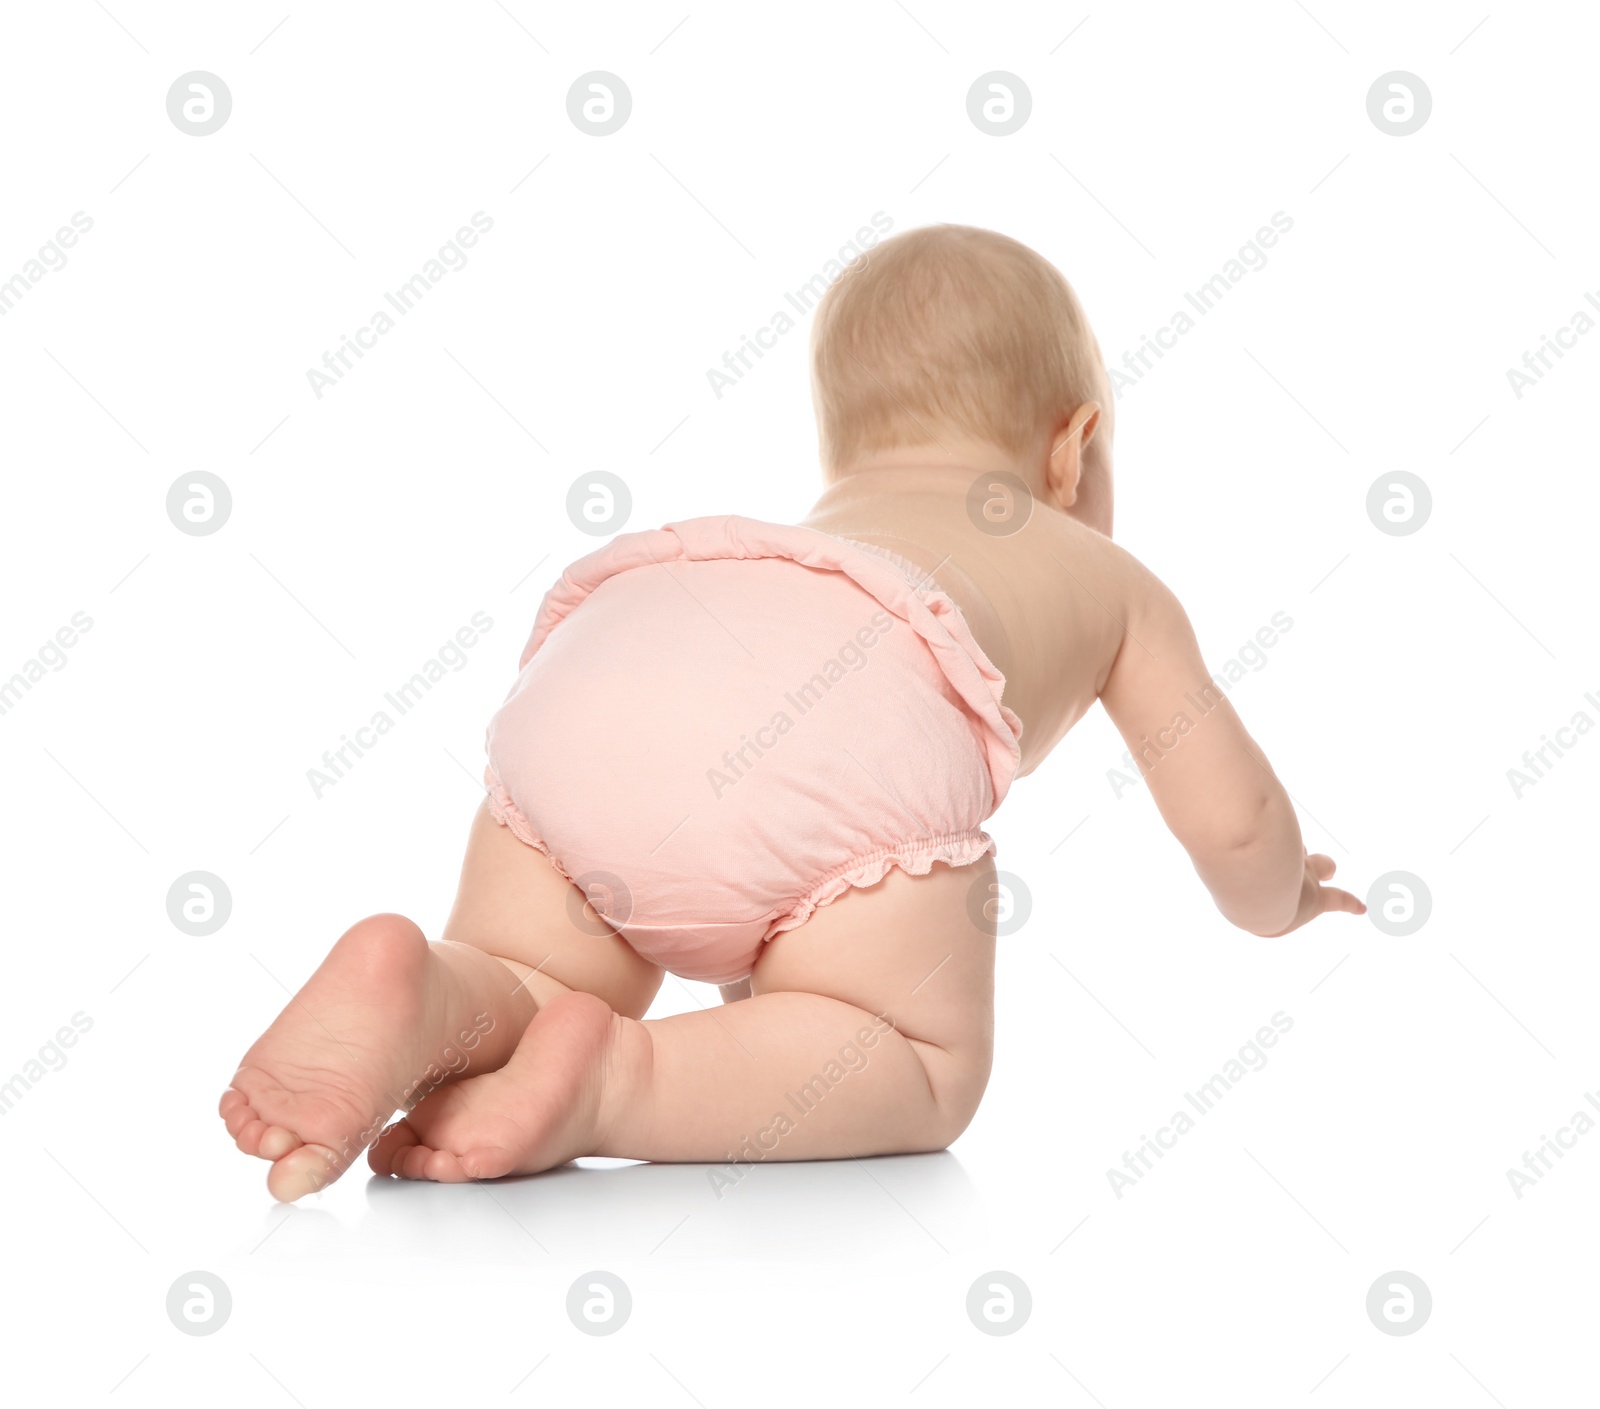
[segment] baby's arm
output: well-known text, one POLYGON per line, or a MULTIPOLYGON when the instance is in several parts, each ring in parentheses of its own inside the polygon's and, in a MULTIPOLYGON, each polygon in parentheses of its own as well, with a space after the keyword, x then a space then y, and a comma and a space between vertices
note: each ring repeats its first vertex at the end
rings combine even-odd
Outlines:
POLYGON ((1262 937, 1285 934, 1327 910, 1362 913, 1366 907, 1353 895, 1321 884, 1332 876, 1335 864, 1326 855, 1307 856, 1291 800, 1204 663, 1186 613, 1172 592, 1137 561, 1124 557, 1126 632, 1100 696, 1131 751, 1166 824, 1185 849, 1225 918, 1237 926, 1262 937))

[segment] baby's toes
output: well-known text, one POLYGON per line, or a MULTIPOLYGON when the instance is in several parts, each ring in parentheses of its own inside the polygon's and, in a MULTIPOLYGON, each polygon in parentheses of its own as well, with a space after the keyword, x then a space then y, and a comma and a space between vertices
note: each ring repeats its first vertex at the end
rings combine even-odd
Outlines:
POLYGON ((500 1178, 514 1172, 515 1158, 509 1150, 492 1147, 485 1147, 468 1151, 460 1156, 459 1163, 467 1178, 476 1180, 500 1178))
POLYGON ((318 1192, 342 1172, 335 1153, 326 1147, 297 1143, 297 1147, 275 1161, 268 1175, 268 1188, 273 1197, 283 1202, 293 1202, 313 1192, 318 1192))
POLYGON ((412 1180, 421 1180, 428 1177, 426 1172, 430 1162, 438 1152, 427 1146, 419 1143, 408 1146, 396 1156, 393 1165, 394 1172, 400 1177, 412 1180))
POLYGON ((230 1136, 237 1139, 243 1129, 259 1118, 247 1097, 237 1089, 229 1088, 222 1096, 218 1106, 218 1112, 223 1120, 230 1136))
POLYGON ((242 1105, 232 1105, 224 1119, 238 1149, 247 1155, 276 1161, 297 1148, 303 1143, 298 1135, 284 1127, 273 1125, 260 1118, 247 1102, 242 1105))
POLYGON ((277 1161, 302 1145, 301 1139, 293 1132, 281 1126, 267 1125, 260 1134, 255 1153, 262 1158, 277 1161))
POLYGON ((369 1166, 374 1173, 385 1176, 397 1175, 401 1172, 396 1163, 397 1159, 421 1143, 418 1134, 406 1119, 400 1119, 384 1129, 367 1154, 369 1166))
POLYGON ((218 1107, 229 1133, 234 1139, 237 1148, 246 1155, 276 1159, 287 1153, 301 1142, 292 1133, 271 1125, 260 1117, 241 1092, 228 1092, 218 1107), (238 1098, 230 1102, 230 1095, 238 1098))
POLYGON ((453 1152, 442 1150, 432 1150, 423 1165, 421 1177, 435 1182, 452 1183, 470 1182, 471 1176, 465 1171, 461 1162, 453 1152))
POLYGON ((404 1179, 451 1183, 469 1182, 470 1177, 463 1169, 455 1154, 445 1150, 438 1150, 419 1142, 398 1148, 391 1158, 391 1173, 404 1179))

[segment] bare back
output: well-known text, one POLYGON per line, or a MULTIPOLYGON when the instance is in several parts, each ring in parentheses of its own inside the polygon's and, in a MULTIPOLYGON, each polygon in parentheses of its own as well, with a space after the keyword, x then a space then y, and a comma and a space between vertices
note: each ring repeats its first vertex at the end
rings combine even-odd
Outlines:
POLYGON ((1033 770, 1099 697, 1125 637, 1129 594, 1136 589, 1139 566, 1109 540, 1060 511, 1035 505, 1023 528, 1003 536, 984 531, 973 522, 966 507, 973 473, 940 468, 907 468, 850 476, 830 486, 803 522, 810 528, 888 549, 922 568, 960 607, 980 646, 1006 678, 1004 701, 1023 721, 1021 773, 1033 770))

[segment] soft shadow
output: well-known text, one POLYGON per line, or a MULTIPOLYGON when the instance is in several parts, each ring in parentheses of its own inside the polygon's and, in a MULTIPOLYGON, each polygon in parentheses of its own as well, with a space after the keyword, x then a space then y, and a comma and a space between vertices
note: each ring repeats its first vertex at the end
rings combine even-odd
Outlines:
POLYGON ((347 1220, 328 1208, 322 1208, 308 1200, 293 1204, 272 1203, 263 1212, 256 1228, 248 1233, 240 1248, 243 1256, 266 1261, 296 1255, 307 1248, 314 1249, 335 1245, 347 1235, 347 1220))
POLYGON ((641 1163, 586 1159, 539 1175, 464 1185, 444 1185, 371 1177, 366 1184, 367 1214, 347 1234, 380 1255, 435 1253, 451 1260, 518 1261, 545 1256, 599 1260, 650 1257, 665 1261, 831 1261, 942 1256, 979 1234, 975 1192, 958 1158, 947 1152, 850 1160, 740 1166, 734 1179, 727 1166, 641 1163))

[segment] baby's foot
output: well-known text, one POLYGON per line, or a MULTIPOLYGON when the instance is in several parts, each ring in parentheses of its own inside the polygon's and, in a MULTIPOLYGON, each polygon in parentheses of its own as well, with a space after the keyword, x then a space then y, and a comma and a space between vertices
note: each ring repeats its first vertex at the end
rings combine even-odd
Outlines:
POLYGON ((530 1022, 509 1062, 499 1070, 476 1076, 432 1094, 405 1117, 385 1130, 369 1154, 369 1165, 377 1174, 451 1182, 537 1172, 596 1151, 601 1125, 601 1098, 607 1082, 615 1077, 617 1048, 633 1046, 623 1038, 625 1024, 601 998, 575 991, 547 1003, 530 1022))
POLYGON ((431 1008, 439 1006, 429 984, 430 948, 418 927, 400 915, 380 915, 361 921, 345 933, 302 989, 245 1056, 218 1108, 241 1152, 273 1161, 267 1188, 279 1200, 293 1201, 335 1180, 368 1143, 378 1124, 402 1104, 403 1088, 415 1078, 431 1008))

